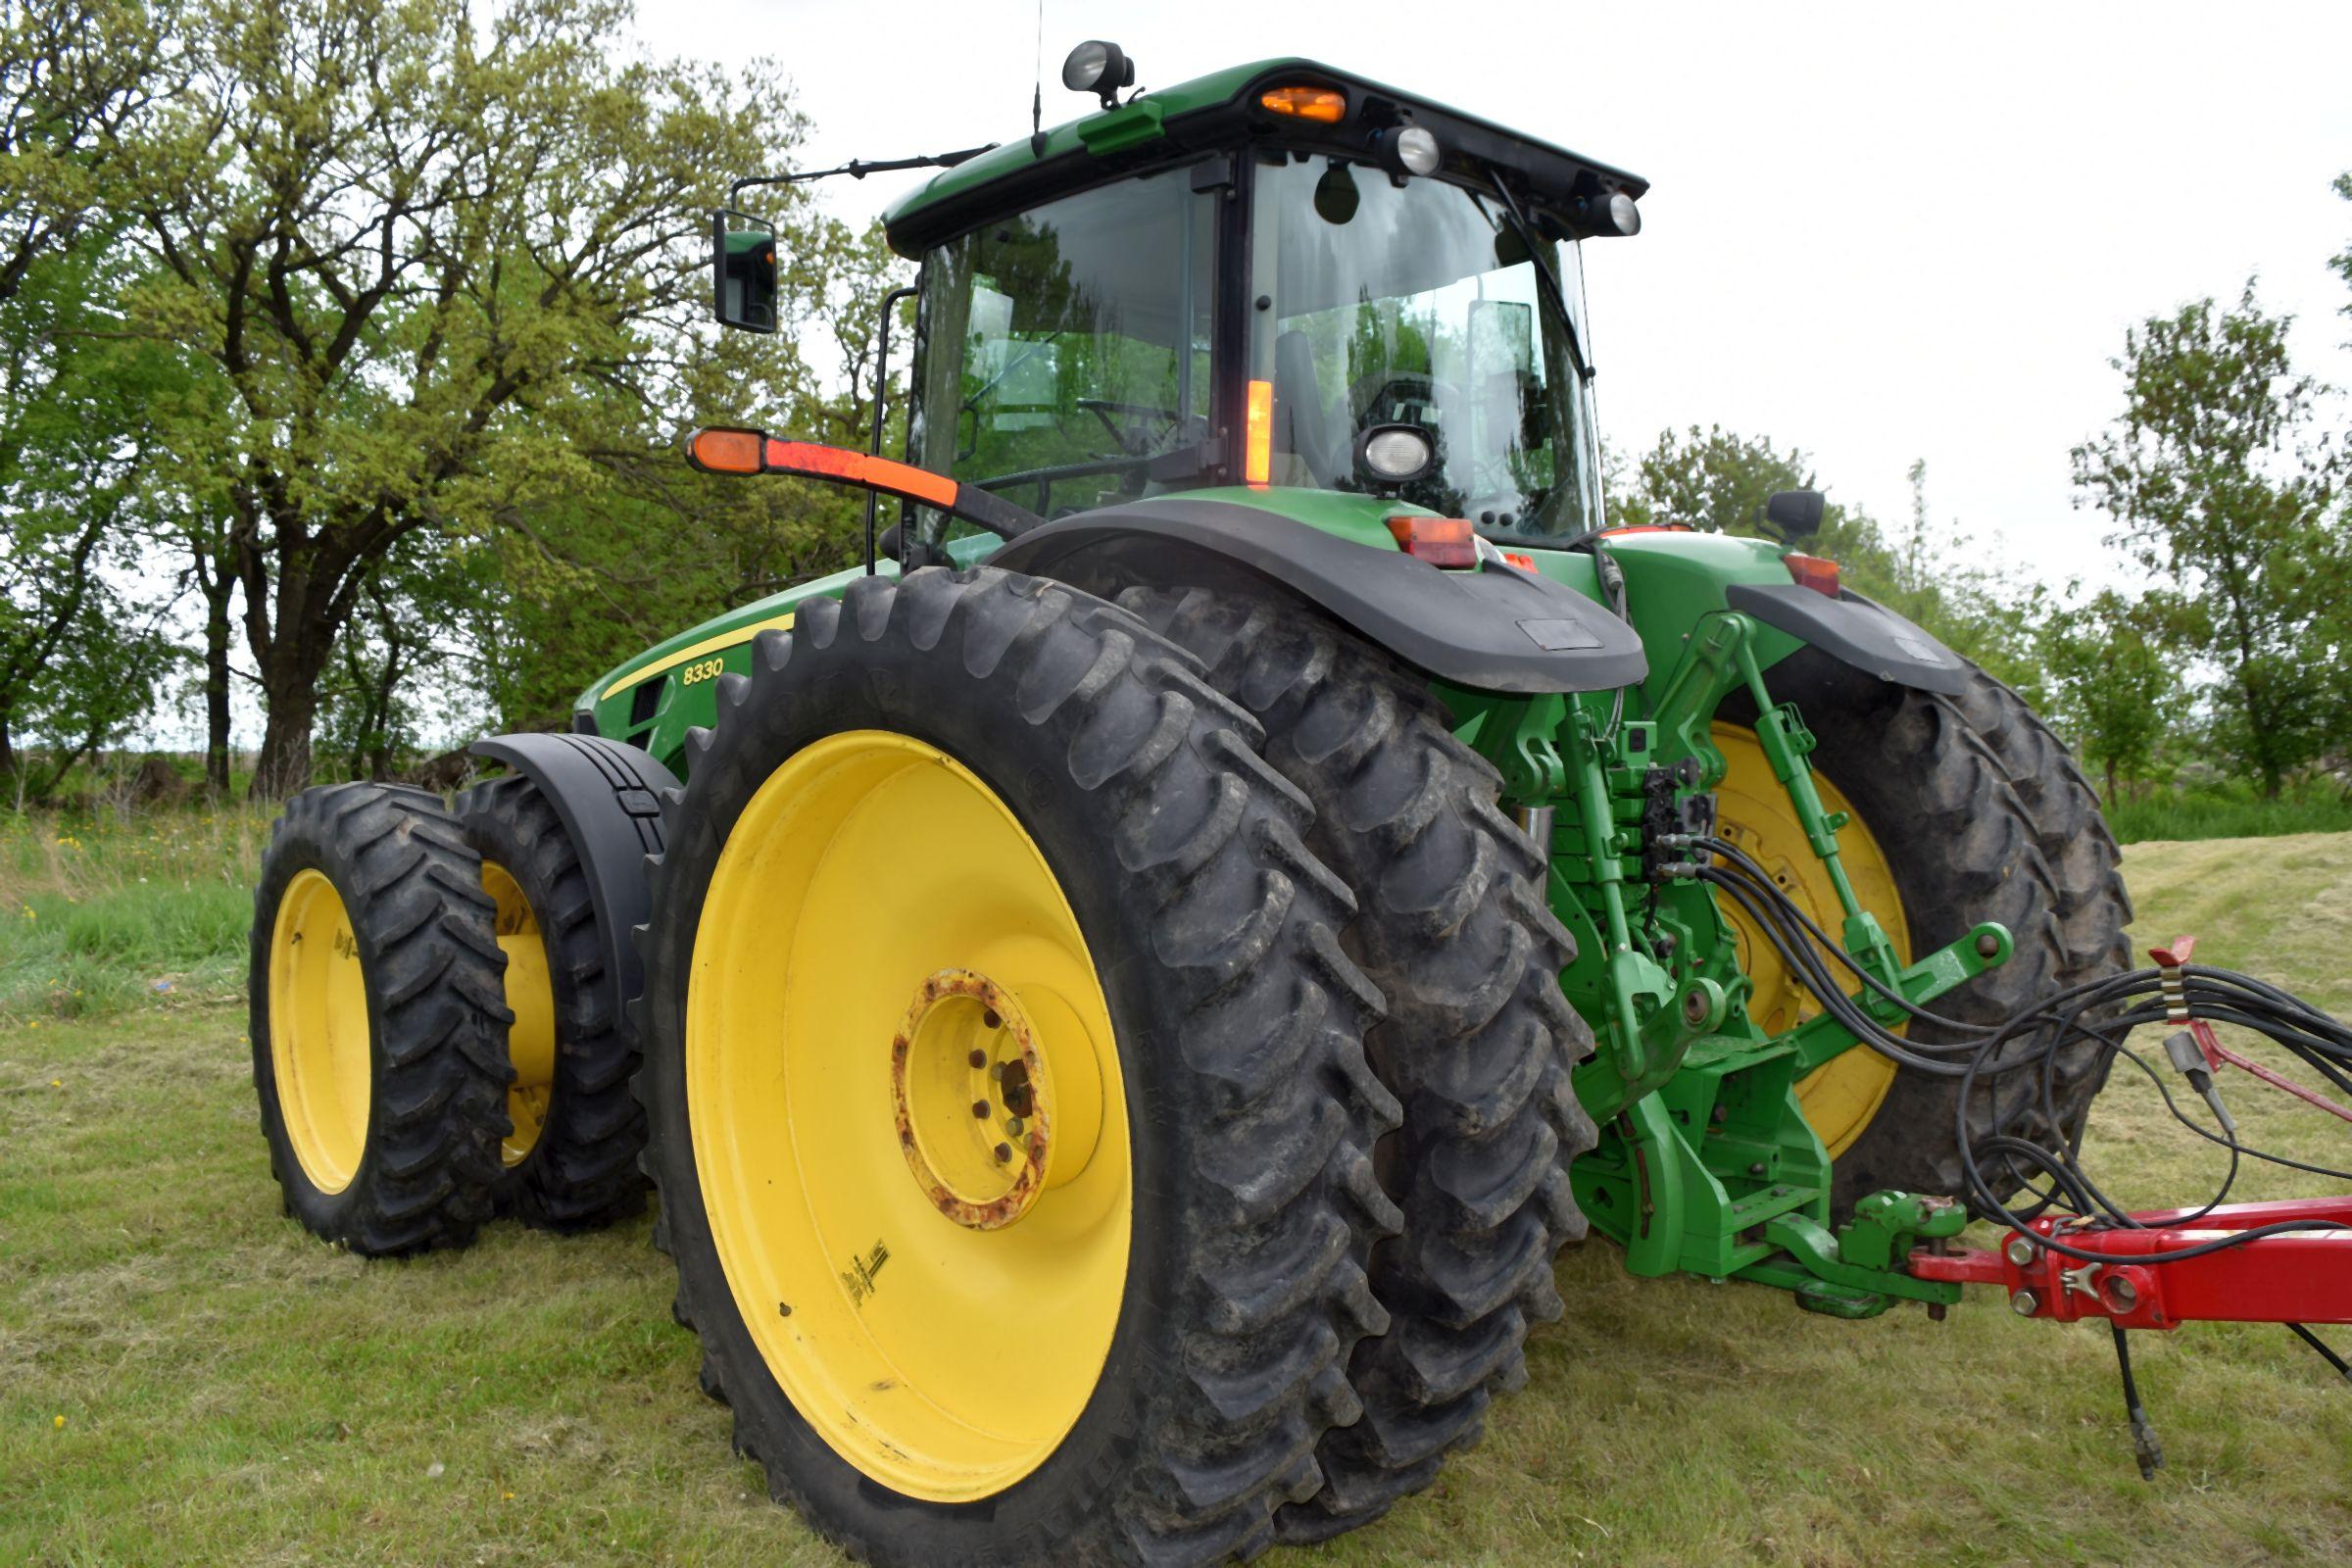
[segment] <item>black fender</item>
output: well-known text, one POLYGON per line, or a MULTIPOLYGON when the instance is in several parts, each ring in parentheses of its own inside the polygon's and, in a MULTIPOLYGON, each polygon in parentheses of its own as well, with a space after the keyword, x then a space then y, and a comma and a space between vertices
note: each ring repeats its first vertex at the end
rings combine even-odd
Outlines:
POLYGON ((1970 684, 1967 662, 1910 620, 1847 589, 1834 599, 1810 587, 1790 584, 1734 584, 1725 589, 1728 606, 1884 681, 1944 695, 1959 695, 1970 684))
POLYGON ((1305 603, 1432 676, 1471 689, 1521 694, 1608 690, 1642 681, 1647 668, 1643 647, 1634 631, 1599 603, 1549 579, 1491 559, 1482 571, 1442 570, 1400 552, 1369 548, 1261 509, 1231 502, 1169 495, 1074 514, 1026 531, 988 558, 988 564, 1055 580, 1107 599, 1130 587, 1273 588, 1305 603))
POLYGON ((632 932, 649 921, 650 906, 644 861, 663 849, 660 793, 679 788, 679 780, 661 762, 637 748, 597 736, 551 733, 518 733, 483 739, 467 748, 472 755, 498 761, 530 778, 548 797, 584 866, 605 949, 607 980, 614 989, 615 1017, 627 1018, 626 1004, 642 987, 642 968, 632 932))

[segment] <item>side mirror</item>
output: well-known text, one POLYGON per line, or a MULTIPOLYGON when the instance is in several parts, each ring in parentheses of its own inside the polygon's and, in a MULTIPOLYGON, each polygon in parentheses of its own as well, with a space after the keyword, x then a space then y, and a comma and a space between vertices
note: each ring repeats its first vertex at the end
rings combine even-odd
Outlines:
POLYGON ((1793 545, 1817 533, 1824 517, 1825 498, 1821 492, 1812 490, 1794 490, 1774 493, 1762 508, 1764 523, 1787 542, 1793 545))
POLYGON ((712 214, 713 243, 713 298, 715 318, 722 325, 765 333, 776 332, 779 262, 774 225, 771 221, 721 209, 712 214))

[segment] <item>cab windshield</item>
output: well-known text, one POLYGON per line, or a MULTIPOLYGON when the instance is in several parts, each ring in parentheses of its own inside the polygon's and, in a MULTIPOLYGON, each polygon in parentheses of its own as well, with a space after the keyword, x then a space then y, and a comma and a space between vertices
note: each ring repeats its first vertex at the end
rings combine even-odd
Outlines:
MULTIPOLYGON (((1491 195, 1423 177, 1398 186, 1376 168, 1270 152, 1255 169, 1243 276, 1220 276, 1222 182, 1200 190, 1184 167, 1120 180, 987 223, 926 255, 908 439, 910 460, 1050 518, 1138 496, 1242 476, 1238 409, 1219 413, 1218 393, 1272 399, 1271 483, 1357 493, 1372 488, 1356 468, 1356 438, 1375 425, 1408 423, 1429 434, 1437 460, 1427 476, 1382 492, 1475 523, 1496 538, 1553 542, 1597 526, 1596 455, 1585 379, 1576 372, 1575 338, 1550 305, 1517 228, 1491 195), (1218 288, 1237 290, 1246 333, 1219 341, 1218 288)), ((1544 241, 1569 310, 1582 311, 1576 247, 1544 241)), ((914 508, 920 537, 939 541, 949 519, 914 508)))
MULTIPOLYGON (((1429 178, 1396 185, 1378 170, 1316 158, 1258 168, 1251 226, 1253 273, 1250 376, 1272 385, 1272 483, 1339 490, 1364 489, 1355 462, 1355 440, 1371 426, 1403 422, 1429 434, 1438 458, 1430 475, 1401 487, 1402 498, 1501 536, 1552 541, 1598 526, 1596 448, 1586 382, 1576 371, 1570 337, 1548 304, 1519 231, 1494 197, 1429 178)), ((1576 246, 1544 243, 1570 311, 1582 311, 1576 246)))

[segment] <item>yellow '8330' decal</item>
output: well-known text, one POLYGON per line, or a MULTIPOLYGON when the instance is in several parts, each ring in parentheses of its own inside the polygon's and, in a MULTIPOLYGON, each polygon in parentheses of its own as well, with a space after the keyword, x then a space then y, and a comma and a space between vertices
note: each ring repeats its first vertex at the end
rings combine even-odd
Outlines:
POLYGON ((680 685, 687 686, 714 679, 724 671, 724 662, 722 658, 712 658, 688 663, 682 667, 680 674, 680 685))

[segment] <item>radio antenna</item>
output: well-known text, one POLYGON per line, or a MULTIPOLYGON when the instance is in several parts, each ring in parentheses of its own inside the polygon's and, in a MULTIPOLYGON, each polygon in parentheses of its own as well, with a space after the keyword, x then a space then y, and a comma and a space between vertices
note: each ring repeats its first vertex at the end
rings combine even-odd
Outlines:
POLYGON ((1045 148, 1046 138, 1042 130, 1042 47, 1044 0, 1038 0, 1036 11, 1036 39, 1034 56, 1035 81, 1033 88, 1031 148, 1033 157, 1042 158, 1045 148))

